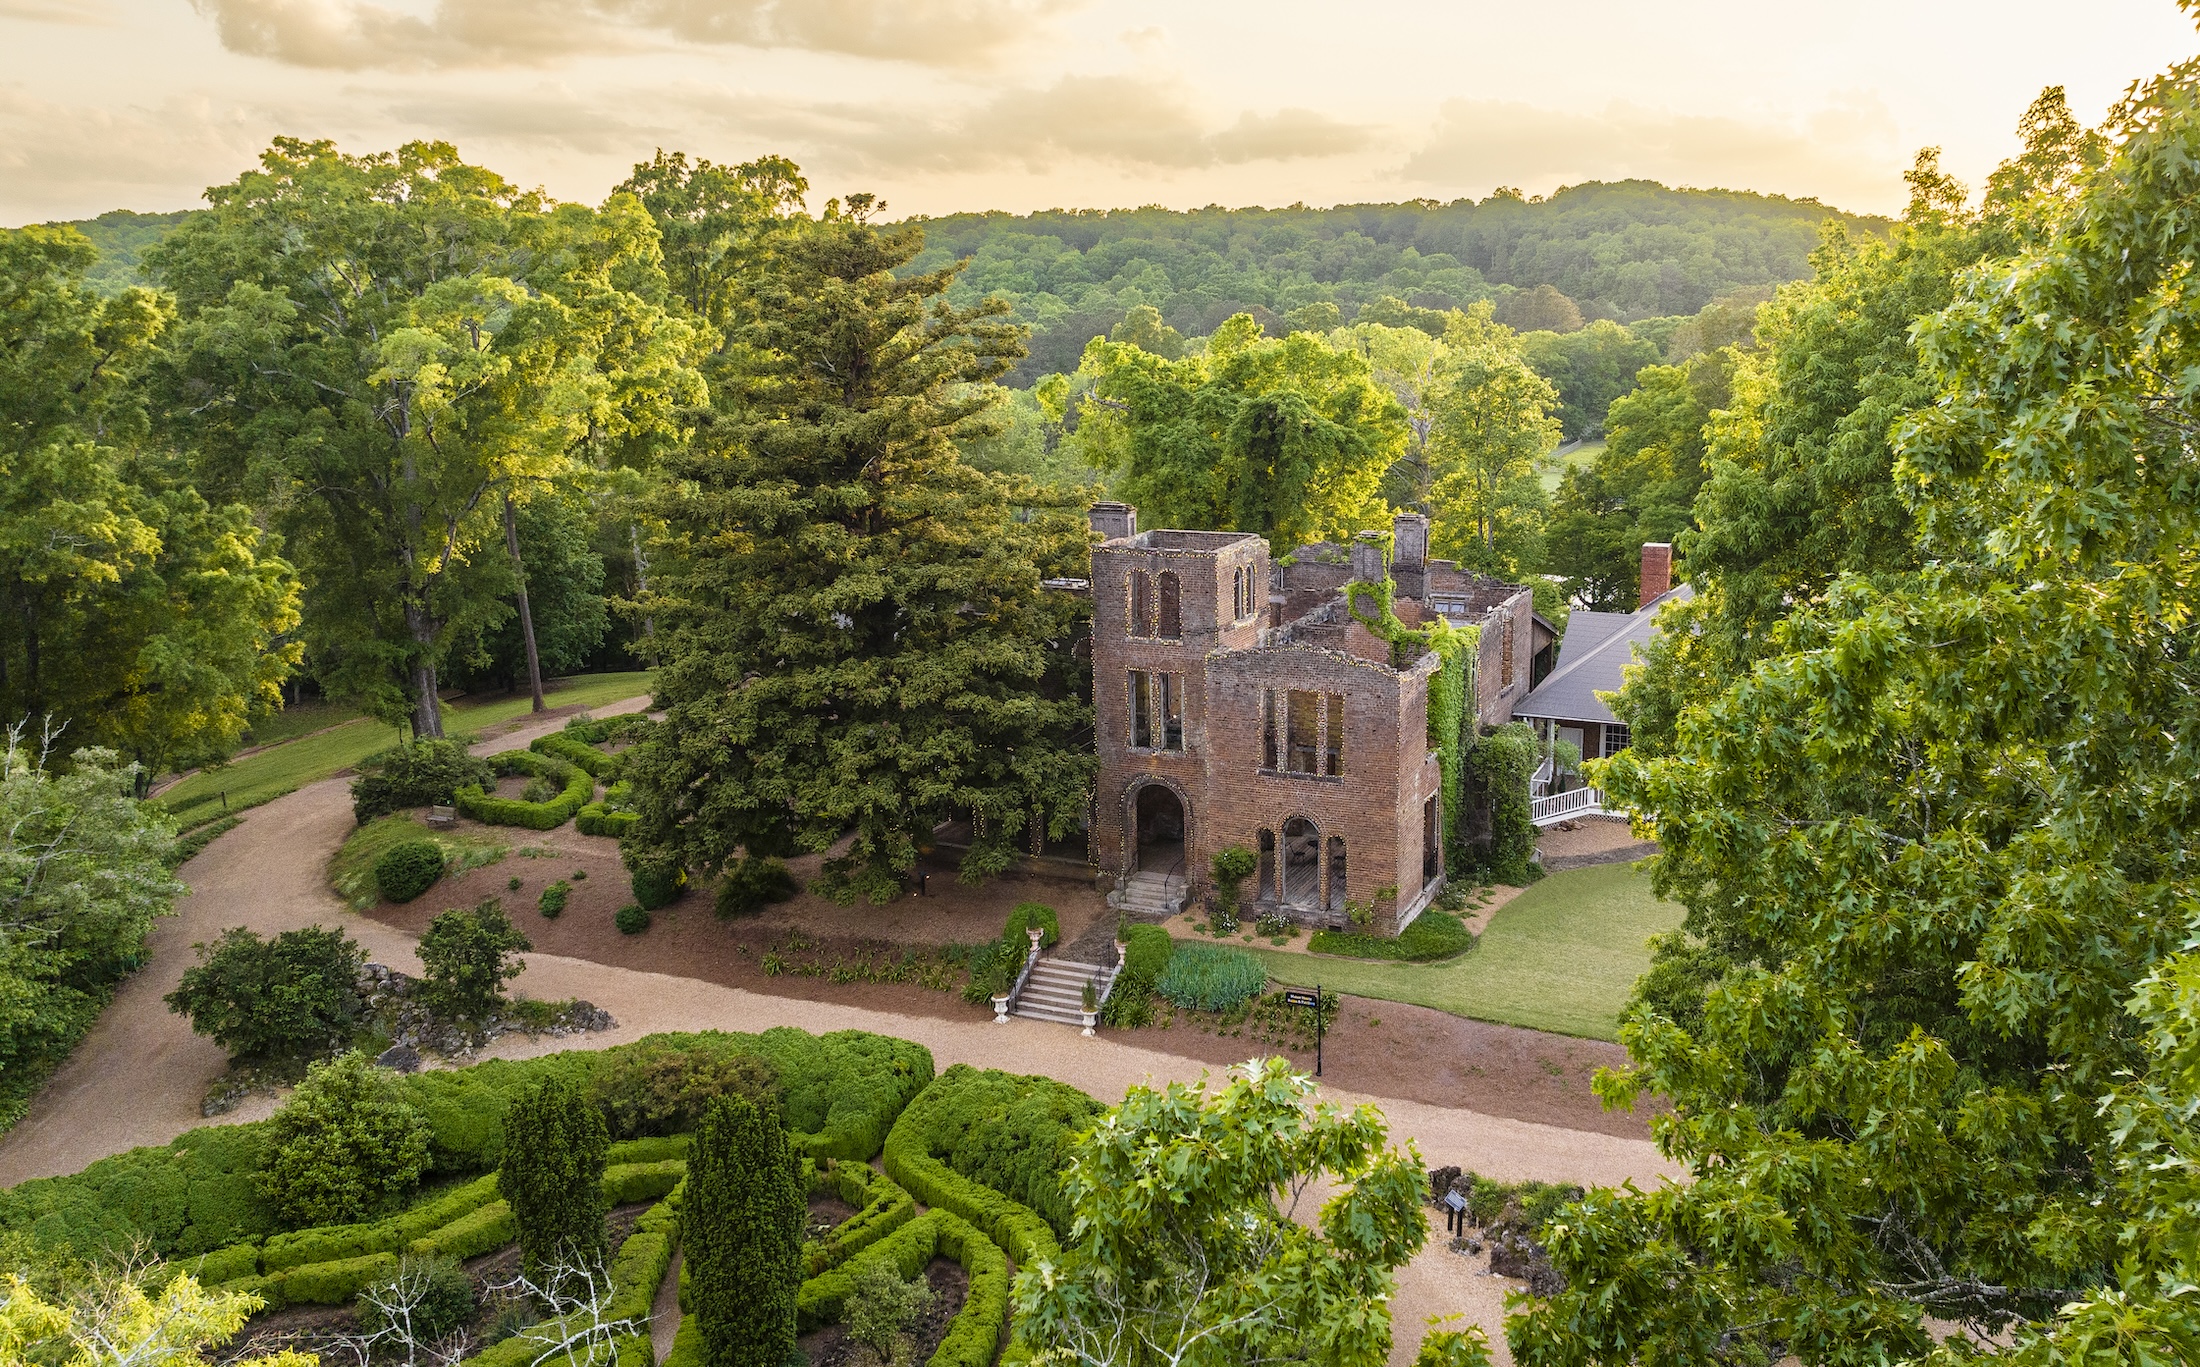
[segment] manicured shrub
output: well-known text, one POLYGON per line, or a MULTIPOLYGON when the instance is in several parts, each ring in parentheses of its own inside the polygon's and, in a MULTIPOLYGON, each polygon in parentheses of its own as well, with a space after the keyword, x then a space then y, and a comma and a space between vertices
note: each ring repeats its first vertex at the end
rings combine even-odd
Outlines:
POLYGON ((922 1204, 942 1206, 974 1222, 1021 1263, 1030 1261, 1026 1251, 1053 1246, 1055 1229, 1066 1228, 1068 1213, 1059 1178, 1076 1134, 1091 1124, 1103 1108, 1088 1095, 1055 1080, 952 1066, 903 1111, 887 1141, 885 1170, 922 1204))
POLYGON ((1204 944, 1177 945, 1156 982, 1156 991, 1181 1008, 1211 1011, 1231 1011, 1258 996, 1265 988, 1266 972, 1258 960, 1239 950, 1204 944))
POLYGON ((777 858, 752 856, 738 859, 726 868, 715 893, 714 912, 721 919, 756 914, 767 905, 787 901, 797 894, 798 884, 783 862, 777 858))
POLYGON ((393 1328, 410 1341, 423 1347, 465 1325, 473 1316, 476 1306, 473 1282, 456 1259, 445 1256, 406 1256, 400 1260, 394 1274, 369 1284, 359 1294, 356 1314, 360 1333, 371 1336, 393 1328), (402 1307, 405 1312, 401 1318, 392 1312, 402 1307))
POLYGON ((604 1255, 604 1172, 610 1137, 602 1116, 571 1079, 553 1075, 524 1096, 506 1113, 503 1157, 498 1174, 498 1190, 518 1221, 523 1270, 541 1286, 547 1269, 559 1263, 586 1266, 600 1262, 604 1255))
POLYGON ((380 1221, 314 1227, 271 1236, 259 1252, 258 1267, 271 1273, 313 1263, 343 1260, 378 1252, 402 1252, 414 1243, 498 1201, 494 1175, 474 1180, 380 1221))
POLYGON ((429 1163, 428 1127, 418 1110, 399 1097, 391 1074, 377 1069, 358 1053, 310 1068, 306 1080, 269 1121, 267 1157, 259 1182, 280 1216, 294 1227, 359 1220, 393 1206, 416 1188, 429 1163))
POLYGON ((560 786, 556 796, 537 801, 507 799, 488 795, 485 783, 460 788, 453 800, 464 815, 487 824, 542 830, 555 829, 569 820, 594 797, 595 779, 583 768, 526 751, 509 751, 491 757, 495 772, 500 775, 527 774, 560 786))
POLYGON ((272 1304, 341 1305, 357 1296, 365 1287, 395 1274, 400 1264, 398 1256, 387 1253, 378 1253, 353 1259, 305 1265, 270 1277, 267 1293, 272 1304))
POLYGON ((904 1189, 884 1175, 863 1164, 842 1163, 820 1175, 822 1185, 856 1208, 858 1212, 819 1239, 806 1241, 803 1247, 804 1275, 812 1277, 838 1265, 909 1222, 915 1215, 915 1201, 904 1189))
POLYGON ((188 1017, 195 1032, 211 1037, 229 1052, 233 1061, 295 1061, 322 1056, 351 1037, 363 1005, 356 982, 365 960, 359 945, 340 930, 312 926, 285 932, 265 941, 245 927, 233 927, 210 945, 197 945, 198 963, 184 972, 179 986, 164 998, 171 1009, 188 1017))
POLYGON ((628 935, 638 934, 648 929, 652 922, 651 912, 638 903, 629 903, 619 908, 614 917, 615 928, 621 933, 628 935))
POLYGON ((1400 936, 1390 937, 1332 931, 1317 931, 1309 940, 1309 948, 1315 952, 1362 958, 1405 961, 1428 961, 1453 957, 1472 948, 1476 939, 1458 917, 1433 908, 1423 911, 1400 936))
POLYGON ((1215 898, 1214 916, 1219 924, 1232 929, 1236 924, 1242 881, 1253 874, 1258 866, 1257 856, 1242 846, 1230 846, 1216 852, 1210 864, 1215 898))
POLYGON ((375 862, 374 873, 377 889, 385 900, 398 904, 408 903, 423 894, 441 878, 446 866, 446 855, 434 841, 424 839, 402 841, 391 847, 375 862))
POLYGON ((694 1128, 715 1097, 738 1094, 768 1109, 776 1109, 778 1097, 777 1075, 767 1063, 750 1055, 677 1048, 654 1036, 608 1056, 587 1083, 589 1099, 604 1115, 611 1134, 621 1138, 643 1135, 668 1135, 694 1128))
POLYGON ((617 758, 603 752, 584 742, 574 730, 537 737, 528 747, 534 752, 578 767, 599 779, 613 774, 618 766, 617 758))
POLYGON ((1158 980, 1175 950, 1174 940, 1163 926, 1142 924, 1130 926, 1123 935, 1126 948, 1124 974, 1141 977, 1150 982, 1158 980))
POLYGON ((635 901, 645 910, 653 910, 668 905, 679 897, 687 881, 686 871, 673 861, 652 858, 630 865, 631 885, 635 901))
POLYGON ((783 1367, 796 1345, 796 1295, 802 1274, 800 1239, 806 1204, 794 1155, 777 1120, 745 1098, 731 1097, 715 1101, 695 1136, 682 1212, 693 1311, 701 1323, 705 1367, 783 1367))
POLYGON ((1101 1023, 1118 1028, 1141 1028, 1153 1022, 1153 998, 1158 980, 1173 953, 1174 941, 1165 928, 1154 925, 1131 925, 1123 932, 1126 946, 1123 969, 1101 1011, 1101 1023))
POLYGON ((637 813, 613 810, 606 802, 595 802, 583 806, 575 816, 575 827, 581 834, 616 838, 624 837, 640 819, 637 813))
POLYGON ((505 982, 525 969, 517 955, 532 948, 529 938, 513 927, 497 899, 488 899, 470 911, 449 910, 432 919, 416 949, 426 971, 421 994, 438 1017, 482 1022, 494 1016, 503 1004, 505 982))
POLYGON ((494 772, 489 762, 471 755, 462 743, 446 739, 419 739, 364 760, 351 786, 355 819, 361 826, 377 817, 406 808, 453 804, 460 788, 486 786, 494 772))
POLYGON ((570 893, 570 884, 565 880, 560 879, 546 886, 538 897, 538 911, 545 918, 554 919, 561 915, 569 899, 570 893))
POLYGON ((907 1346, 900 1343, 908 1327, 934 1303, 934 1291, 921 1274, 906 1278, 883 1259, 869 1262, 856 1276, 842 1307, 842 1319, 849 1337, 870 1350, 883 1363, 907 1355, 907 1346))

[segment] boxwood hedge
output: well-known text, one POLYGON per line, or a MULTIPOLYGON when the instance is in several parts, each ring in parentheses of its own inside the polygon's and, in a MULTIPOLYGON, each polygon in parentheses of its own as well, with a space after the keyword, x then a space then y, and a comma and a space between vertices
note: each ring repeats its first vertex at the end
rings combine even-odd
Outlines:
MULTIPOLYGON (((86 1255, 143 1241, 151 1252, 170 1259, 214 1253, 244 1243, 256 1243, 286 1233, 254 1183, 265 1141, 265 1122, 195 1128, 165 1146, 139 1148, 101 1160, 72 1176, 32 1180, 0 1192, 0 1232, 19 1233, 49 1253, 86 1255)), ((715 1032, 651 1036, 643 1045, 759 1057, 778 1078, 779 1108, 799 1150, 809 1156, 864 1162, 878 1152, 901 1109, 933 1078, 931 1052, 912 1042, 852 1031, 816 1036, 781 1026, 754 1036, 715 1032)), ((567 1052, 529 1060, 493 1060, 465 1068, 417 1073, 397 1080, 396 1092, 423 1113, 430 1127, 432 1171, 438 1178, 468 1178, 493 1171, 500 1157, 502 1118, 515 1096, 556 1071, 583 1082, 622 1050, 567 1052)), ((677 1136, 613 1147, 614 1162, 656 1162, 685 1152, 677 1136)), ((456 1201, 459 1187, 432 1199, 456 1201)))
POLYGON ((1088 1095, 1051 1079, 1020 1076, 955 1064, 903 1111, 886 1141, 883 1158, 886 1171, 920 1203, 954 1212, 978 1227, 1022 1266, 1042 1256, 1058 1259, 1057 1231, 1067 1229, 1069 1211, 1058 1180, 1075 1134, 1092 1124, 1103 1108, 1088 1095))
POLYGON ((803 1248, 805 1275, 815 1277, 906 1224, 915 1214, 915 1203, 908 1193, 892 1180, 864 1164, 838 1163, 816 1171, 812 1191, 830 1191, 858 1211, 821 1239, 806 1241, 803 1248))
POLYGON ((490 758, 499 776, 522 774, 545 777, 564 786, 558 797, 539 803, 490 796, 480 787, 471 785, 458 789, 455 800, 460 813, 486 824, 541 830, 555 829, 574 817, 595 795, 595 778, 584 769, 564 761, 525 751, 506 751, 490 758))
POLYGON ((535 753, 574 765, 599 779, 609 777, 620 767, 617 757, 607 754, 580 738, 580 728, 538 737, 528 747, 535 753))

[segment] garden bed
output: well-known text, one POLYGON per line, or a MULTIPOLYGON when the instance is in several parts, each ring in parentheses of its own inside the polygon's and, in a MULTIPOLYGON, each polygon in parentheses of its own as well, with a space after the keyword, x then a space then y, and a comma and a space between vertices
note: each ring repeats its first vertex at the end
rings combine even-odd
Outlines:
MULTIPOLYGON (((967 1302, 969 1274, 951 1258, 936 1257, 924 1268, 924 1275, 933 1292, 933 1306, 907 1331, 913 1348, 908 1361, 925 1364, 944 1339, 952 1321, 967 1302)), ((798 1337, 797 1344, 809 1367, 851 1367, 874 1360, 866 1349, 849 1338, 845 1324, 828 1324, 798 1337)))

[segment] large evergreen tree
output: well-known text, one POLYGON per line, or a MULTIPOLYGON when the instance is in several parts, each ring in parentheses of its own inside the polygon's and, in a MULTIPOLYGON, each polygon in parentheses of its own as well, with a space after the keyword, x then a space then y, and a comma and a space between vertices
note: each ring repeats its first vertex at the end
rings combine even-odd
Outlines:
POLYGON ((797 1290, 802 1279, 801 1238, 807 1203, 799 1181, 798 1161, 777 1118, 741 1096, 724 1096, 711 1106, 693 1138, 682 1214, 683 1238, 692 1308, 702 1327, 704 1367, 784 1367, 795 1346, 797 1290))
POLYGON ((998 308, 954 309, 939 300, 954 271, 895 276, 921 245, 921 228, 871 225, 862 200, 787 237, 759 289, 758 319, 744 333, 751 359, 715 386, 715 409, 651 506, 666 530, 650 598, 664 663, 657 694, 668 715, 634 762, 640 844, 707 872, 738 856, 825 849, 852 832, 851 846, 824 864, 823 891, 887 901, 940 820, 974 813, 979 836, 963 876, 976 879, 1004 867, 1036 822, 1058 837, 1078 826, 1092 781, 1088 703, 1065 670, 1082 603, 1041 587, 1042 577, 1084 572, 1083 523, 1047 512, 1016 518, 1005 485, 961 462, 951 436, 985 421, 994 379, 1021 352, 1016 330, 994 321, 998 308))
POLYGON ((551 1269, 600 1267, 606 1251, 604 1217, 607 1208, 602 1182, 610 1138, 603 1116, 578 1085, 556 1074, 514 1102, 505 1117, 497 1188, 518 1222, 523 1269, 537 1286, 548 1288, 551 1269))

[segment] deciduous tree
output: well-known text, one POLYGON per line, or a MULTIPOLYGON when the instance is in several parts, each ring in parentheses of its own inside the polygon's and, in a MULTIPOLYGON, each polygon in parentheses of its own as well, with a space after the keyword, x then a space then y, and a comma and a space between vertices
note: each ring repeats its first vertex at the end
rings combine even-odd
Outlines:
POLYGON ((1430 405, 1435 417, 1429 444, 1435 475, 1432 491, 1432 548, 1479 572, 1504 575, 1519 573, 1539 560, 1545 500, 1535 464, 1557 445, 1560 428, 1552 414, 1558 403, 1556 390, 1527 364, 1514 333, 1492 321, 1487 305, 1453 314, 1445 339, 1448 354, 1430 405))

